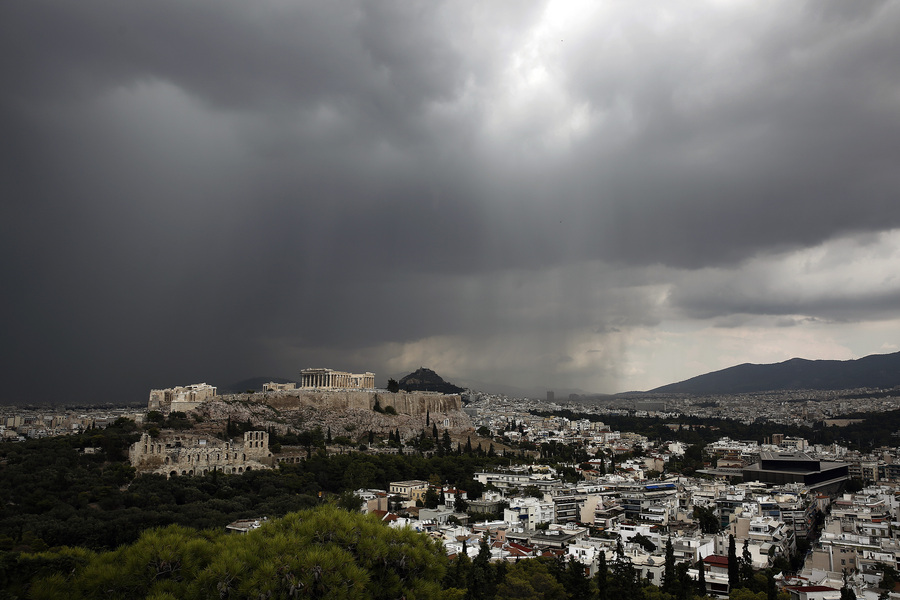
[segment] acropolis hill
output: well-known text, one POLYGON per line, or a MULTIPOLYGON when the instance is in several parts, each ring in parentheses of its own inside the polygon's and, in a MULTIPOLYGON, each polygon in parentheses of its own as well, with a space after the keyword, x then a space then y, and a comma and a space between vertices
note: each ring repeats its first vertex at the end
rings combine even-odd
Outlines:
POLYGON ((373 411, 377 399, 382 407, 392 406, 398 414, 403 414, 423 417, 429 412, 432 416, 462 411, 462 403, 459 394, 442 394, 430 392, 408 392, 400 391, 396 393, 354 390, 305 390, 299 389, 249 394, 228 395, 220 397, 225 400, 242 398, 252 402, 262 402, 278 410, 292 409, 301 406, 332 410, 356 410, 373 411))
POLYGON ((303 430, 315 427, 332 428, 336 434, 371 432, 379 433, 395 430, 410 433, 420 431, 426 424, 426 417, 439 428, 459 433, 473 428, 472 420, 462 411, 462 401, 459 394, 443 394, 434 392, 402 391, 392 393, 382 389, 351 387, 336 387, 332 384, 353 386, 356 380, 374 386, 374 375, 370 373, 357 376, 328 369, 307 369, 302 372, 302 388, 292 384, 266 384, 263 392, 217 395, 215 387, 201 384, 151 391, 148 409, 163 413, 182 412, 194 414, 201 425, 206 424, 211 428, 224 421, 250 422, 256 427, 271 428, 277 431, 303 430))
POLYGON ((249 421, 256 427, 271 428, 279 432, 298 431, 319 427, 323 430, 332 429, 335 435, 348 435, 354 438, 369 431, 379 434, 398 429, 404 436, 419 432, 426 426, 426 417, 440 429, 454 434, 473 429, 472 421, 462 410, 460 395, 446 395, 428 392, 405 392, 330 390, 285 390, 217 396, 197 407, 193 412, 209 423, 221 423, 228 419, 241 422, 249 421), (375 411, 376 399, 382 408, 393 407, 395 415, 375 411))

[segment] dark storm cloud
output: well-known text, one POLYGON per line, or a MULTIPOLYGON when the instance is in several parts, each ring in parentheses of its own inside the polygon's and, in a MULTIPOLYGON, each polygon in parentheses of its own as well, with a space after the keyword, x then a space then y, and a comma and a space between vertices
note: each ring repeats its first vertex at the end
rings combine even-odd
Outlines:
MULTIPOLYGON (((571 340, 583 329, 607 341, 635 327, 655 327, 669 307, 691 317, 723 318, 735 312, 840 317, 892 306, 892 289, 875 287, 857 295, 759 299, 750 288, 730 295, 724 279, 689 275, 713 266, 734 273, 754 257, 815 246, 843 235, 899 227, 900 139, 896 83, 900 13, 897 3, 822 3, 736 7, 596 5, 560 17, 561 5, 379 2, 375 3, 163 2, 6 2, 0 9, 0 134, 0 183, 5 311, 11 322, 2 358, 19 374, 6 401, 32 397, 28 386, 52 374, 52 390, 97 388, 103 377, 141 396, 145 387, 206 379, 222 383, 263 372, 285 375, 328 358, 336 368, 382 369, 379 347, 456 336, 484 347, 507 334, 547 348, 534 356, 561 370, 580 367, 571 340)), ((614 361, 623 348, 583 349, 614 361)), ((614 373, 614 363, 589 367, 614 373)))
POLYGON ((714 319, 717 325, 725 327, 742 327, 755 316, 773 317, 776 326, 799 325, 822 321, 845 322, 883 321, 894 318, 900 302, 900 279, 896 274, 896 265, 900 255, 900 233, 895 230, 884 234, 847 236, 798 252, 758 256, 733 269, 703 269, 672 278, 673 283, 667 300, 671 307, 695 319, 714 319))

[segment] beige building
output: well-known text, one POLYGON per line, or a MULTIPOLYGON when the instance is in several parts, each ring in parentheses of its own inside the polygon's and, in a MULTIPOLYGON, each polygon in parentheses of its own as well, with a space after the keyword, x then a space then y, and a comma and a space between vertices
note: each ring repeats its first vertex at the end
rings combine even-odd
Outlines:
POLYGON ((423 499, 429 485, 428 481, 418 480, 410 480, 406 481, 390 482, 389 489, 391 495, 397 495, 409 500, 423 499))
POLYGON ((267 392, 272 391, 281 391, 296 390, 296 383, 283 383, 269 382, 264 384, 263 385, 263 390, 267 392))
POLYGON ((151 390, 148 405, 148 411, 159 411, 165 414, 176 411, 186 412, 197 408, 204 402, 217 396, 217 387, 204 383, 180 386, 171 388, 151 390))
POLYGON ((375 373, 368 372, 360 374, 354 374, 326 368, 310 368, 301 370, 301 388, 349 389, 375 389, 375 373))
POLYGON ((263 431, 250 431, 245 433, 241 442, 223 441, 205 434, 199 434, 179 432, 165 432, 155 439, 146 433, 129 449, 129 458, 131 465, 141 473, 154 473, 163 474, 169 477, 177 475, 203 475, 211 471, 217 471, 229 474, 239 474, 250 470, 271 468, 273 460, 268 444, 268 433, 263 431))

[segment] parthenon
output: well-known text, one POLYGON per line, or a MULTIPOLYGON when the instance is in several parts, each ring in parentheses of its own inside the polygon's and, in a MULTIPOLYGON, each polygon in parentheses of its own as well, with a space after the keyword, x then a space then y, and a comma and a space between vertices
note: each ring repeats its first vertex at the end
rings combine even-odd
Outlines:
POLYGON ((355 374, 324 368, 310 368, 301 370, 301 388, 349 389, 375 389, 375 373, 367 372, 360 374, 355 374))

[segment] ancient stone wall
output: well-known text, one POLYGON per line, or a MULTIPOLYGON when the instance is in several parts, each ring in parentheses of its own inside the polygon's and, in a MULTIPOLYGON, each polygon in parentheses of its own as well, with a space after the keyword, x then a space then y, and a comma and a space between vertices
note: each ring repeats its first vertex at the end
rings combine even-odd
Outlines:
POLYGON ((228 474, 245 472, 250 470, 270 468, 273 461, 268 445, 268 433, 263 431, 250 431, 244 433, 242 442, 236 443, 220 440, 207 435, 178 432, 166 432, 155 439, 146 433, 129 450, 130 463, 141 473, 159 473, 167 476, 180 475, 202 475, 214 470, 228 474))

